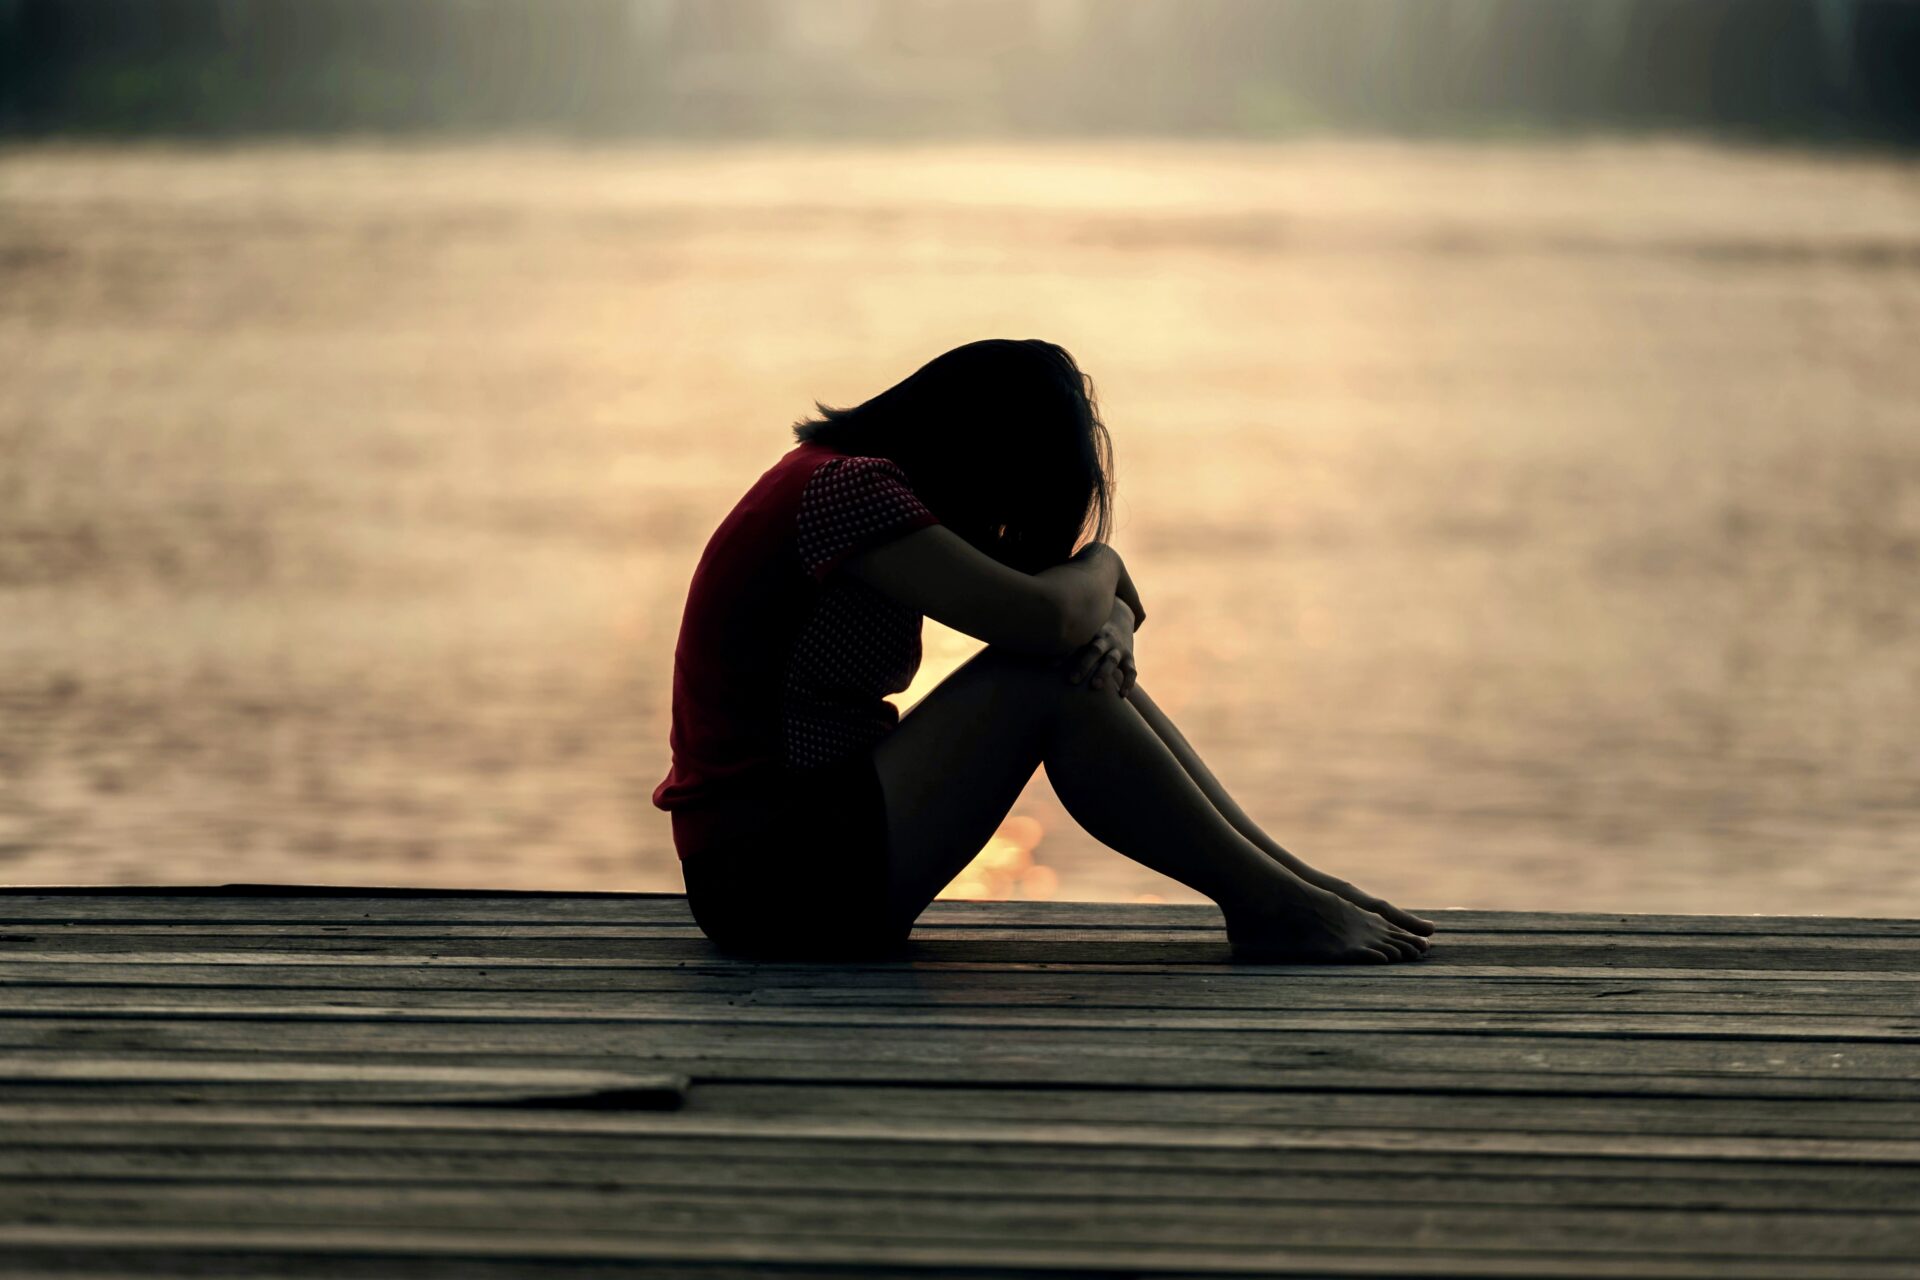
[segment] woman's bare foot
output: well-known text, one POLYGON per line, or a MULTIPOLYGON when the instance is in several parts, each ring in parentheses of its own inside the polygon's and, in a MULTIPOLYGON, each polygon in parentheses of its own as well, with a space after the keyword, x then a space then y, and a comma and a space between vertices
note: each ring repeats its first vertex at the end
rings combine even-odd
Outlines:
POLYGON ((1310 883, 1328 891, 1363 909, 1373 913, 1404 930, 1423 937, 1431 936, 1436 930, 1434 923, 1397 907, 1385 900, 1369 894, 1349 883, 1324 874, 1310 879, 1310 883))
POLYGON ((1420 959, 1430 945, 1423 939, 1328 890, 1310 886, 1306 896, 1293 896, 1279 904, 1258 910, 1238 907, 1227 914, 1227 929, 1235 960, 1254 962, 1328 963, 1378 963, 1420 959))

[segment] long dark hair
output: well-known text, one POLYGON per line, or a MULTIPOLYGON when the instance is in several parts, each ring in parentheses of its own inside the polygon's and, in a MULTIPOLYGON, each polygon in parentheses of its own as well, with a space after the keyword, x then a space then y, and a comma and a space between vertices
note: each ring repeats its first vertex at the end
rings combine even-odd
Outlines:
POLYGON ((962 345, 935 358, 895 385, 851 409, 815 403, 820 415, 793 424, 796 440, 822 444, 844 453, 888 458, 905 469, 917 494, 942 522, 987 554, 1025 572, 1037 572, 1069 558, 1084 535, 1104 542, 1111 532, 1113 489, 1112 443, 1098 411, 1092 383, 1063 347, 1037 339, 988 339, 962 345))

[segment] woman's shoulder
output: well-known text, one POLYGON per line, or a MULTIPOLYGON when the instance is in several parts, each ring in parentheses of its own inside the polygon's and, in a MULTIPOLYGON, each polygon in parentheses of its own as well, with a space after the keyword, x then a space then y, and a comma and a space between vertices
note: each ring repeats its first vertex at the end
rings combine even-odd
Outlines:
POLYGON ((903 506, 919 507, 921 503, 904 468, 890 457, 850 453, 822 443, 802 441, 789 450, 761 478, 750 495, 747 505, 793 511, 802 525, 832 516, 877 511, 891 512, 903 506))
POLYGON ((828 445, 803 442, 787 455, 792 465, 810 475, 822 473, 844 477, 883 477, 905 484, 910 483, 906 470, 896 460, 883 456, 848 452, 828 445))
POLYGON ((911 491, 912 483, 906 470, 893 459, 883 456, 854 453, 819 442, 801 441, 786 452, 762 478, 763 484, 771 483, 790 491, 796 498, 810 503, 818 500, 823 491, 879 490, 891 493, 903 488, 911 491))
POLYGON ((883 467, 892 465, 889 460, 850 453, 835 447, 814 441, 800 441, 779 458, 769 471, 767 476, 798 482, 803 486, 818 474, 861 471, 877 465, 883 467))
POLYGON ((811 442, 802 441, 791 447, 763 471, 741 500, 750 505, 762 504, 783 494, 796 501, 809 481, 824 463, 843 456, 839 452, 811 442))

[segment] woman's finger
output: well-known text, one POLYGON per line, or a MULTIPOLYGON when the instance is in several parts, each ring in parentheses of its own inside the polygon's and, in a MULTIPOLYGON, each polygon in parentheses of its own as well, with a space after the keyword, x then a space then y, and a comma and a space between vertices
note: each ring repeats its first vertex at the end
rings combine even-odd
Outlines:
POLYGON ((1111 645, 1104 635, 1097 635, 1077 652, 1076 660, 1070 672, 1069 679, 1071 683, 1078 684, 1089 675, 1111 645))
POLYGON ((1095 689, 1119 688, 1122 652, 1115 647, 1104 654, 1091 683, 1095 689))

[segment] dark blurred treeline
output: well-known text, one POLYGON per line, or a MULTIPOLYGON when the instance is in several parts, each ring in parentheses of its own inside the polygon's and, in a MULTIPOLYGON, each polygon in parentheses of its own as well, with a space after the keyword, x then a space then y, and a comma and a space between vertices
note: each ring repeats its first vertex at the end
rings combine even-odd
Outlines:
POLYGON ((586 135, 1252 134, 1349 127, 1409 132, 1677 128, 1790 139, 1920 144, 1920 4, 1900 0, 301 0, 0 0, 0 130, 18 134, 189 134, 534 130, 586 135))

